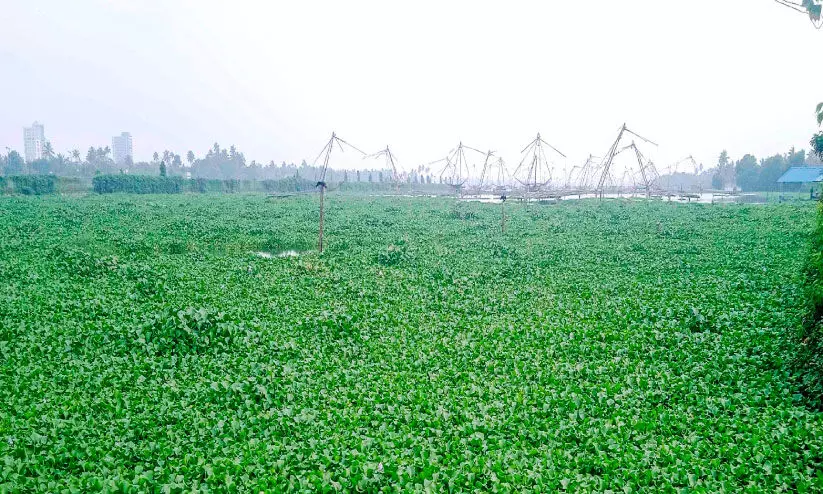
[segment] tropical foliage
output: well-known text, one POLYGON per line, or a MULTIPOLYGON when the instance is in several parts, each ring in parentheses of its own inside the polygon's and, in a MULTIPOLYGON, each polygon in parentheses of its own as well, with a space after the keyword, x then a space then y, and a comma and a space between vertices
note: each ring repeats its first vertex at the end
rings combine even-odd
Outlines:
MULTIPOLYGON (((129 156, 123 163, 116 163, 111 157, 111 149, 107 147, 89 147, 84 160, 79 150, 73 150, 67 155, 55 153, 48 142, 43 158, 27 164, 17 151, 10 150, 6 155, 0 155, 0 174, 9 175, 36 174, 91 178, 97 175, 114 175, 120 173, 134 175, 174 176, 210 180, 229 180, 250 181, 277 180, 295 177, 304 180, 313 180, 318 173, 318 167, 310 166, 305 160, 299 165, 282 163, 277 166, 272 159, 267 165, 253 161, 247 162, 243 153, 233 146, 226 149, 215 143, 202 158, 198 158, 192 150, 186 153, 186 165, 180 154, 167 150, 155 152, 149 162, 133 162, 129 156)), ((339 170, 329 170, 328 182, 368 182, 388 182, 392 174, 387 170, 339 170)), ((420 167, 408 174, 408 182, 418 183, 432 180, 431 169, 420 167)), ((358 157, 348 164, 361 168, 366 164, 376 165, 374 162, 364 162, 358 157)))
MULTIPOLYGON (((823 159, 823 132, 818 132, 811 138, 810 143, 812 151, 815 155, 821 159, 823 159)), ((816 109, 818 125, 823 125, 823 103, 819 103, 816 109)))
MULTIPOLYGON (((775 0, 780 4, 808 14, 810 19, 819 30, 823 26, 821 23, 823 11, 823 2, 820 0, 775 0)), ((810 141, 812 155, 813 153, 823 161, 823 132, 819 132, 814 135, 810 141)), ((819 103, 816 108, 817 122, 819 126, 823 124, 823 103, 819 103)))
POLYGON ((777 185, 777 180, 789 167, 817 164, 819 163, 811 157, 807 156, 805 150, 796 150, 792 148, 785 154, 778 154, 759 160, 753 154, 746 154, 740 159, 733 161, 725 149, 719 156, 717 166, 713 169, 712 185, 714 189, 737 188, 744 191, 764 191, 773 190, 777 185))

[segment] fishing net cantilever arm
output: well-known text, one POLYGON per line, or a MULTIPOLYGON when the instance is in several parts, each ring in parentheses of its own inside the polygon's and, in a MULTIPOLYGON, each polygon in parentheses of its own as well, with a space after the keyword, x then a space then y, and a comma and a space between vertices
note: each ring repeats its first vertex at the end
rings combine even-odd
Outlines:
POLYGON ((365 156, 368 154, 355 146, 340 138, 335 135, 335 136, 332 137, 338 142, 338 146, 340 147, 341 151, 344 151, 342 146, 341 143, 346 145, 358 152, 362 155, 365 156))
POLYGON ((541 143, 545 144, 557 153, 564 158, 567 158, 567 156, 556 148, 541 138, 539 138, 540 142, 543 142, 541 143))
POLYGON ((642 136, 627 128, 625 128, 625 131, 637 137, 645 142, 646 142, 655 146, 658 146, 658 144, 642 136))
POLYGON ((344 144, 365 156, 366 153, 344 140, 340 138, 333 132, 329 140, 312 163, 312 167, 316 167, 318 162, 322 158, 322 166, 321 166, 317 176, 317 181, 325 183, 326 174, 328 169, 330 157, 336 143, 341 152, 345 152, 343 146, 344 144))

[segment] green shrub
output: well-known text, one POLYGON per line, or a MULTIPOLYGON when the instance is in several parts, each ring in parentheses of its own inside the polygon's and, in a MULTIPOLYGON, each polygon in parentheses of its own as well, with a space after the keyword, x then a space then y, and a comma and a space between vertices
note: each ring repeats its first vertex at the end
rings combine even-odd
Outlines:
POLYGON ((242 181, 234 179, 225 180, 197 178, 193 179, 185 179, 181 177, 172 177, 120 174, 122 175, 100 175, 93 178, 93 190, 99 194, 114 193, 157 194, 175 194, 184 192, 205 193, 234 193, 244 191, 249 192, 261 189, 256 181, 242 181))
POLYGON ((89 188, 88 182, 76 177, 64 177, 49 175, 27 175, 23 176, 16 176, 0 177, 0 195, 5 194, 42 195, 60 193, 76 193, 87 192, 89 188))
POLYGON ((113 193, 158 194, 172 194, 181 193, 184 189, 184 180, 180 177, 169 177, 138 175, 100 175, 93 178, 93 190, 98 194, 113 193))
POLYGON ((23 194, 24 195, 42 195, 55 193, 55 186, 57 179, 55 176, 47 175, 20 175, 6 177, 0 184, 0 191, 23 194))

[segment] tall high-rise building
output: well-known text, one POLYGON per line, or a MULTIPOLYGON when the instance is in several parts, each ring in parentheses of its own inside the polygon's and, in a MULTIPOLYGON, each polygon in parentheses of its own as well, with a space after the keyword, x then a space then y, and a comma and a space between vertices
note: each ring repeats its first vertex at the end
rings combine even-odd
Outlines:
POLYGON ((44 126, 36 121, 29 127, 24 127, 24 148, 25 158, 28 163, 43 158, 43 149, 46 141, 44 134, 44 126))
POLYGON ((114 136, 112 139, 112 145, 113 157, 116 164, 121 165, 126 162, 127 157, 133 159, 133 143, 131 134, 127 132, 122 132, 120 136, 114 136))

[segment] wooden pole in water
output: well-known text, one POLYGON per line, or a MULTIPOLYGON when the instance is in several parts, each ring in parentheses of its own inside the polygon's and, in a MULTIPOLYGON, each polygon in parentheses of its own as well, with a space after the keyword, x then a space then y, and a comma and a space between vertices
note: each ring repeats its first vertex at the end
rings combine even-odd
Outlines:
POLYGON ((325 183, 321 181, 317 184, 320 188, 320 209, 319 224, 318 245, 318 249, 319 253, 322 253, 324 244, 323 242, 324 230, 324 192, 326 187, 325 183))
POLYGON ((329 163, 330 156, 335 144, 343 151, 343 144, 357 151, 365 157, 366 153, 345 141, 341 139, 333 132, 329 140, 320 153, 314 161, 312 166, 316 165, 318 160, 323 156, 323 163, 316 186, 320 188, 320 210, 318 240, 318 249, 319 253, 323 253, 324 244, 323 240, 324 230, 324 200, 325 190, 327 185, 325 181, 329 163))
POLYGON ((501 233, 505 234, 505 223, 506 219, 505 212, 505 206, 506 196, 502 194, 501 199, 501 233))

